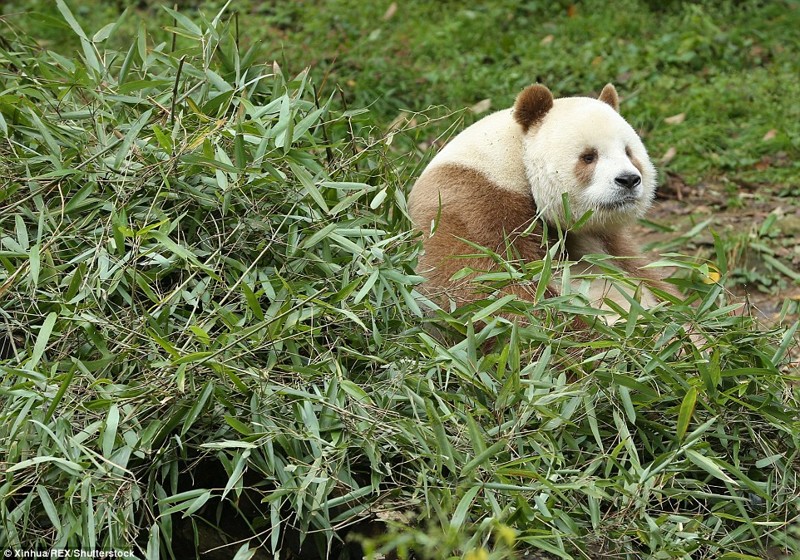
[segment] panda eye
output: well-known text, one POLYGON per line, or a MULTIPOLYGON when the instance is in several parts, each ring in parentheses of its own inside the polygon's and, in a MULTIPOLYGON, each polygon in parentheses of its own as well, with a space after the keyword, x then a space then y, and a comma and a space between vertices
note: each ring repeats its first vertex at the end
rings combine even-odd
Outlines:
POLYGON ((580 159, 583 163, 587 164, 591 164, 595 162, 598 158, 598 154, 596 150, 589 150, 580 155, 580 159))

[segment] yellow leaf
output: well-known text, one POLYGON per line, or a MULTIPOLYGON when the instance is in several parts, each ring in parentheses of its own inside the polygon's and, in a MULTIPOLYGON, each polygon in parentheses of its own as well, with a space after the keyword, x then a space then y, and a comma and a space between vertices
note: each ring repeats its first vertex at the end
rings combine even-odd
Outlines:
POLYGON ((512 528, 504 524, 500 524, 495 528, 496 534, 496 541, 504 544, 508 547, 513 547, 516 539, 516 531, 512 528))
POLYGON ((706 276, 702 278, 702 282, 706 284, 715 284, 719 282, 721 278, 721 274, 719 272, 717 268, 710 264, 708 267, 709 270, 706 276))
POLYGON ((488 551, 483 547, 467 552, 464 556, 464 560, 488 560, 489 556, 488 551))

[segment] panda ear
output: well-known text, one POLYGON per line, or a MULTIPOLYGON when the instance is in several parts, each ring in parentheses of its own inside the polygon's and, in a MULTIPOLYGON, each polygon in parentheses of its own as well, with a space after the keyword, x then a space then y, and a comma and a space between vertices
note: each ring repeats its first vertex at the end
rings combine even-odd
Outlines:
POLYGON ((608 83, 602 90, 600 94, 598 99, 603 102, 611 106, 615 111, 619 112, 619 98, 616 90, 614 84, 608 83))
POLYGON ((553 96, 549 89, 544 86, 536 84, 525 88, 517 97, 513 109, 513 116, 516 122, 521 125, 525 133, 532 126, 540 121, 553 106, 553 96))

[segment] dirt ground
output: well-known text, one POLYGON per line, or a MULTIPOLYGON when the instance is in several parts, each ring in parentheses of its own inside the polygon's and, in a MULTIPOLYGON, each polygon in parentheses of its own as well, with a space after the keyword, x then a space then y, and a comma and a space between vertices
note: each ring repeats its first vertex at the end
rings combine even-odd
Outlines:
POLYGON ((800 305, 800 243, 800 201, 785 187, 755 184, 740 181, 734 184, 724 180, 688 185, 679 175, 668 173, 658 192, 657 199, 647 218, 653 222, 673 228, 675 232, 661 232, 645 226, 639 226, 641 245, 660 244, 689 231, 697 224, 709 219, 710 223, 695 236, 683 242, 679 252, 713 260, 715 252, 712 231, 717 232, 726 242, 730 275, 725 283, 733 296, 747 302, 750 310, 768 324, 775 324, 788 298, 792 302, 784 322, 797 319, 800 305), (775 268, 784 265, 789 274, 775 268), (768 219, 774 220, 771 225, 763 226, 768 219))

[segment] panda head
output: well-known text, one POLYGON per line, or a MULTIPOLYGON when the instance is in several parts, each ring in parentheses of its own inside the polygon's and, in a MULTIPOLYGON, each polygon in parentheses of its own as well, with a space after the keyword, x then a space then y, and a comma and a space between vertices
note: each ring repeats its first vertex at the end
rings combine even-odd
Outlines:
POLYGON ((653 200, 656 184, 656 172, 639 137, 633 129, 618 113, 618 95, 613 85, 607 84, 597 99, 581 97, 554 99, 550 91, 542 85, 529 86, 518 96, 513 109, 514 119, 524 130, 524 164, 538 210, 546 221, 552 224, 559 223, 568 227, 590 210, 593 214, 583 226, 584 230, 608 231, 643 216, 653 200), (563 201, 564 192, 568 198, 571 216, 566 216, 563 201))

